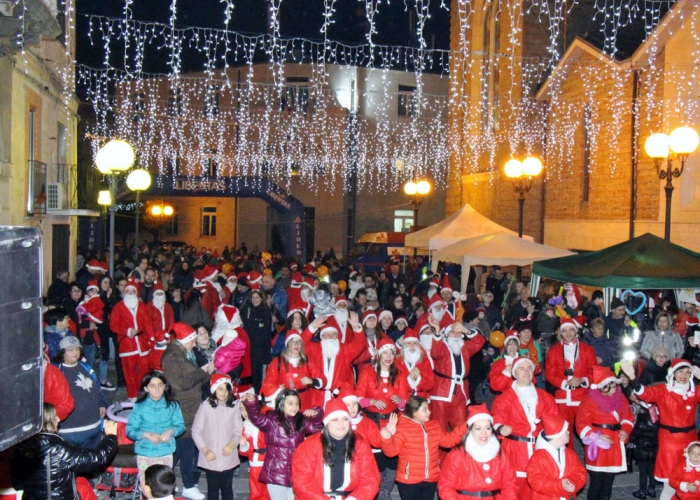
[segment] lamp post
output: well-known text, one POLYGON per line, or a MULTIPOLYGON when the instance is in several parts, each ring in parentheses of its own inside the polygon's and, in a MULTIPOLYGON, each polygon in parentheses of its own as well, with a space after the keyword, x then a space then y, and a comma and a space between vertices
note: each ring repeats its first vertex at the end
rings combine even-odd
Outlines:
POLYGON ((699 139, 697 132, 692 128, 683 126, 672 131, 670 135, 662 133, 654 133, 645 140, 645 151, 650 158, 654 159, 658 175, 661 180, 666 180, 665 191, 666 195, 665 240, 670 242, 671 220, 671 204, 673 188, 672 179, 680 177, 683 172, 686 160, 698 147, 699 139), (680 159, 680 168, 673 169, 673 159, 680 159), (666 169, 661 168, 662 160, 666 160, 666 169))
POLYGON ((135 228, 135 248, 139 249, 139 230, 140 208, 140 195, 141 191, 144 191, 150 187, 151 183, 151 177, 149 171, 142 169, 134 169, 128 176, 126 181, 128 188, 136 193, 135 210, 136 219, 135 228))
POLYGON ((103 207, 103 237, 102 244, 101 248, 104 249, 105 242, 107 241, 107 219, 106 215, 108 207, 112 205, 111 192, 108 190, 100 190, 98 196, 98 204, 103 207))
MULTIPOLYGON (((98 151, 95 161, 98 169, 102 174, 109 176, 109 181, 111 197, 111 201, 116 201, 116 187, 115 176, 124 171, 128 170, 134 163, 135 157, 133 149, 128 142, 121 140, 111 140, 98 151)), ((110 204, 110 219, 109 252, 110 256, 109 269, 110 276, 114 278, 114 231, 115 203, 110 204)))
POLYGON ((518 236, 522 239, 523 231, 523 221, 524 211, 525 193, 529 192, 532 186, 533 177, 535 177, 541 173, 543 168, 541 160, 536 157, 528 157, 524 160, 512 159, 505 164, 504 171, 506 176, 512 180, 514 191, 518 196, 519 204, 519 217, 518 236))
POLYGON ((410 197, 410 201, 413 209, 413 231, 416 232, 418 225, 418 210, 425 198, 431 191, 431 186, 429 182, 423 179, 424 180, 409 180, 404 186, 404 193, 410 197))

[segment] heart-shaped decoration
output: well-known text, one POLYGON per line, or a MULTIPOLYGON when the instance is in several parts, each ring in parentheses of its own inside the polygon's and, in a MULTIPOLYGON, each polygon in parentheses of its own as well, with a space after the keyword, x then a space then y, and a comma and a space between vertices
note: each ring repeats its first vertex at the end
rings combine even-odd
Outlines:
POLYGON ((641 311, 645 307, 647 302, 647 298, 646 294, 642 291, 636 292, 632 290, 624 290, 621 295, 620 298, 624 303, 627 296, 630 295, 633 297, 638 298, 636 297, 642 298, 642 303, 638 308, 631 312, 626 306, 626 312, 629 316, 633 316, 641 311))

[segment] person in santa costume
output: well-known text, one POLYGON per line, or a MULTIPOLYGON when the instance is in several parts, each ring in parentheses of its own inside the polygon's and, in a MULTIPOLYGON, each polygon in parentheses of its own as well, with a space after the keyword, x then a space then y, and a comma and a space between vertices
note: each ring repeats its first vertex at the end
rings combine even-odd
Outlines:
POLYGON ((443 329, 455 322, 447 311, 447 305, 437 293, 430 300, 428 304, 428 316, 436 319, 439 324, 439 329, 443 329))
POLYGON ((459 298, 459 293, 454 291, 452 288, 448 278, 449 278, 446 273, 443 277, 442 286, 440 289, 440 297, 445 304, 445 308, 446 312, 454 322, 455 321, 458 306, 454 300, 459 298))
POLYGON ((327 324, 331 326, 335 326, 338 330, 341 343, 352 342, 353 338, 353 333, 351 328, 348 323, 349 313, 347 300, 343 295, 339 295, 334 298, 335 307, 335 311, 327 320, 327 324))
POLYGON ((526 490, 527 476, 526 472, 528 461, 534 452, 536 439, 542 428, 541 420, 544 414, 558 414, 557 406, 552 396, 544 390, 536 388, 532 381, 535 367, 533 362, 527 357, 517 357, 512 364, 512 375, 515 380, 510 388, 495 398, 492 408, 492 412, 494 420, 494 428, 498 434, 504 438, 502 445, 503 453, 507 455, 516 471, 519 492, 526 490))
POLYGON ((238 308, 225 304, 221 304, 218 309, 216 314, 214 327, 211 336, 220 346, 225 346, 234 339, 240 339, 245 345, 245 351, 240 363, 238 364, 233 373, 228 373, 234 381, 235 390, 240 394, 248 393, 253 391, 252 368, 250 354, 250 340, 246 332, 241 325, 243 325, 238 308))
POLYGON ((509 389, 512 385, 513 380, 512 371, 512 363, 519 355, 519 349, 520 341, 517 330, 508 330, 504 343, 501 355, 491 365, 489 376, 489 384, 491 389, 495 392, 502 393, 509 389))
POLYGON ((630 380, 635 393, 639 399, 647 403, 656 403, 659 413, 659 450, 656 458, 654 474, 656 480, 665 484, 660 496, 660 500, 670 500, 676 492, 669 482, 670 474, 688 444, 698 439, 695 423, 695 417, 700 396, 700 391, 696 391, 693 380, 693 376, 700 377, 700 369, 683 359, 674 359, 668 372, 666 385, 660 384, 649 386, 643 386, 636 377, 632 365, 626 361, 621 361, 621 368, 630 380))
POLYGON ((619 381, 608 367, 594 366, 590 390, 579 406, 576 418, 576 430, 586 447, 586 467, 590 473, 589 498, 607 500, 611 498, 613 482, 616 474, 627 470, 625 447, 634 426, 634 418, 627 400, 617 386, 619 381))
POLYGON ((238 277, 235 271, 230 271, 227 275, 226 283, 224 287, 222 287, 223 296, 222 299, 222 303, 231 305, 235 295, 237 291, 238 285, 238 277))
POLYGON ((467 422, 468 431, 460 446, 452 450, 443 462, 438 484, 438 492, 440 500, 463 500, 467 497, 486 498, 501 500, 518 500, 517 480, 514 468, 506 455, 500 452, 500 445, 492 430, 493 419, 485 404, 470 406, 467 422))
POLYGON ((104 315, 105 305, 100 296, 99 291, 99 285, 97 280, 92 280, 88 282, 85 298, 77 305, 76 312, 79 320, 78 329, 78 335, 81 340, 84 351, 83 355, 86 359, 86 363, 90 366, 94 365, 95 351, 95 344, 100 345, 101 341, 97 328, 104 322, 104 315))
POLYGON ((285 347, 281 354, 269 363, 264 382, 261 389, 261 394, 271 408, 277 396, 283 389, 295 389, 299 394, 302 412, 311 408, 311 386, 313 382, 313 377, 310 364, 305 352, 302 338, 300 332, 296 330, 288 330, 285 339, 285 347))
POLYGON ((383 337, 382 331, 378 327, 378 321, 377 312, 373 310, 367 310, 362 315, 362 325, 364 329, 366 341, 366 346, 362 353, 355 359, 354 364, 358 374, 373 363, 376 359, 377 345, 383 337))
POLYGON ((225 294, 222 289, 222 287, 218 284, 217 279, 219 272, 214 266, 208 265, 199 273, 199 284, 195 283, 195 287, 199 286, 202 293, 201 305, 205 310, 212 322, 219 307, 222 303, 222 299, 225 294))
POLYGON ((543 429, 537 438, 535 450, 527 466, 527 477, 530 494, 530 500, 576 500, 576 492, 581 490, 586 485, 587 473, 577 454, 566 446, 570 439, 568 424, 559 414, 547 414, 542 417, 543 429))
POLYGON ((401 472, 396 479, 402 500, 410 500, 431 499, 435 496, 439 474, 439 448, 452 448, 460 442, 467 431, 466 425, 462 424, 449 433, 443 430, 440 424, 430 419, 431 414, 428 400, 419 396, 411 396, 406 404, 405 414, 400 417, 393 413, 388 425, 381 432, 383 453, 390 457, 398 456, 397 470, 401 472))
POLYGON ((684 451, 682 457, 674 468, 669 479, 669 484, 677 491, 673 499, 684 500, 700 499, 700 442, 692 441, 684 451))
POLYGON ((400 376, 405 378, 410 388, 410 394, 429 399, 431 390, 434 384, 435 380, 432 363, 430 357, 422 348, 418 334, 412 328, 408 328, 404 331, 403 340, 403 347, 396 360, 396 363, 399 369, 400 376))
MULTIPOLYGON (((598 365, 594 349, 588 345, 580 341, 578 337, 578 329, 581 325, 576 318, 562 318, 559 329, 561 341, 550 348, 547 355, 545 369, 545 380, 556 388, 554 397, 559 409, 559 414, 568 422, 570 430, 574 428, 574 421, 578 407, 588 391, 593 367, 598 365)), ((570 440, 568 447, 574 449, 574 441, 570 440)))
MULTIPOLYGON (((442 330, 440 334, 435 336, 433 340, 430 355, 434 363, 435 380, 430 397, 434 419, 440 423, 444 430, 454 429, 466 420, 466 407, 471 402, 467 383, 471 356, 480 351, 485 342, 485 338, 475 329, 468 329, 460 323, 454 323, 442 330)), ((432 317, 428 321, 437 333, 439 327, 436 318, 432 317)))
POLYGON ((161 281, 155 280, 153 284, 153 300, 146 306, 152 325, 152 329, 153 335, 150 340, 149 369, 162 371, 161 362, 162 355, 166 348, 170 337, 169 332, 175 321, 174 312, 172 306, 166 302, 166 295, 161 281))
POLYGON ((117 335, 119 346, 119 355, 121 359, 128 397, 131 402, 136 401, 142 377, 148 372, 149 340, 154 334, 151 320, 146 305, 140 302, 138 297, 140 285, 135 279, 130 277, 127 281, 124 291, 124 298, 113 307, 110 319, 110 329, 117 335))
POLYGON ((246 411, 245 406, 239 405, 240 412, 243 419, 243 434, 239 440, 239 454, 247 458, 249 463, 249 496, 250 500, 271 500, 266 485, 259 480, 266 452, 265 434, 251 422, 246 411))
POLYGON ((338 332, 335 326, 325 326, 326 317, 316 318, 301 334, 311 367, 312 373, 316 374, 313 381, 313 387, 311 396, 312 406, 323 406, 331 398, 333 391, 338 389, 343 383, 354 387, 354 378, 352 370, 352 362, 364 351, 366 344, 366 339, 359 323, 358 315, 354 312, 349 315, 349 322, 354 332, 354 337, 351 343, 341 344, 338 338, 338 332), (312 337, 319 331, 320 342, 312 342, 312 337))
POLYGON ((381 439, 378 427, 375 422, 364 416, 360 403, 360 398, 356 395, 356 391, 350 386, 345 384, 340 387, 337 398, 342 399, 347 406, 351 419, 351 427, 354 432, 362 436, 370 445, 374 454, 381 453, 381 439))
POLYGON ((332 399, 326 404, 323 430, 306 439, 295 451, 292 462, 292 481, 295 499, 302 500, 335 499, 373 500, 379 488, 379 473, 372 457, 372 453, 369 443, 361 436, 355 433, 351 427, 349 411, 342 399, 332 399))

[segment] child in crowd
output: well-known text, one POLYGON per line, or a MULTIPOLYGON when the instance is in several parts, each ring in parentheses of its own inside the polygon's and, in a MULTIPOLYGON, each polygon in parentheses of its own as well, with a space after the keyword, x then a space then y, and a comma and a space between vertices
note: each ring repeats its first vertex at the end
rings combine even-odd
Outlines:
POLYGON ((161 500, 173 500, 173 492, 175 487, 176 477, 172 469, 166 465, 156 464, 147 468, 144 474, 145 479, 142 491, 143 495, 146 499, 161 500))
POLYGON ((630 384, 623 387, 623 392, 628 398, 631 404, 631 408, 636 417, 634 426, 629 441, 634 444, 634 457, 639 468, 639 490, 632 493, 635 498, 643 499, 647 497, 656 498, 654 473, 655 461, 658 450, 658 412, 654 405, 649 405, 640 401, 634 393, 630 384), (651 412, 654 412, 654 418, 652 418, 651 412))
POLYGON ((144 473, 149 466, 157 464, 172 467, 175 448, 175 438, 185 432, 185 425, 179 405, 172 397, 172 390, 162 372, 156 371, 150 371, 143 378, 137 400, 129 416, 126 431, 127 437, 135 442, 135 452, 137 456, 137 464, 142 488, 144 484, 144 473))
POLYGON ((700 499, 700 442, 695 441, 690 443, 684 451, 683 456, 673 470, 670 476, 669 481, 670 486, 676 490, 676 494, 674 498, 683 500, 700 499), (677 493, 682 491, 682 495, 677 493))
POLYGON ((239 439, 239 454, 247 458, 249 462, 249 488, 251 500, 271 500, 265 484, 261 483, 259 480, 265 458, 266 446, 264 433, 259 430, 248 418, 247 412, 244 405, 239 406, 241 415, 243 419, 243 432, 239 439))
POLYGON ((195 417, 192 429, 192 438, 200 451, 198 466, 206 471, 207 481, 207 494, 208 500, 218 500, 220 491, 222 500, 233 500, 233 487, 232 483, 234 470, 240 465, 237 450, 238 443, 243 431, 243 424, 230 377, 224 374, 213 374, 211 381, 211 395, 201 405, 195 417))

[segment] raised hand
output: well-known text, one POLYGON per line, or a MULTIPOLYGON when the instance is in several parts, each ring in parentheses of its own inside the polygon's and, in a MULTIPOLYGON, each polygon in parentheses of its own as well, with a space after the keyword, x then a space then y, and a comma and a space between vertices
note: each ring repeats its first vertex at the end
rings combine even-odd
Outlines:
POLYGON ((359 327, 359 316, 357 312, 351 311, 349 314, 348 318, 348 322, 353 328, 354 329, 358 329, 359 327))
POLYGON ((398 421, 398 417, 396 413, 392 413, 390 416, 389 421, 386 427, 392 434, 395 432, 397 425, 398 421))
POLYGON ((620 367, 621 369, 630 380, 631 381, 635 379, 635 376, 634 369, 630 362, 626 360, 622 360, 620 363, 620 367))
POLYGON ((692 365, 691 371, 694 377, 700 379, 700 368, 697 366, 692 365))
POLYGON ((317 316, 311 324, 315 329, 318 329, 325 325, 328 316, 317 316))

